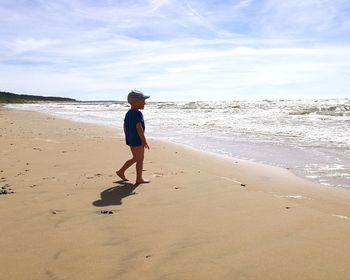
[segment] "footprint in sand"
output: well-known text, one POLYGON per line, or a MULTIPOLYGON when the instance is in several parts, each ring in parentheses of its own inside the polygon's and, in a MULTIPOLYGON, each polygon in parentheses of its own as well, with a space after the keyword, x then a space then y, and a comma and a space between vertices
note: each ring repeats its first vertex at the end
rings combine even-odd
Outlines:
POLYGON ((155 173, 151 175, 151 177, 156 178, 164 177, 162 176, 165 174, 161 173, 155 173))
POLYGON ((100 173, 97 173, 92 176, 85 177, 88 179, 94 179, 95 177, 99 177, 104 175, 100 173))
POLYGON ((56 214, 61 213, 59 212, 63 212, 63 210, 51 210, 51 213, 55 215, 56 214))

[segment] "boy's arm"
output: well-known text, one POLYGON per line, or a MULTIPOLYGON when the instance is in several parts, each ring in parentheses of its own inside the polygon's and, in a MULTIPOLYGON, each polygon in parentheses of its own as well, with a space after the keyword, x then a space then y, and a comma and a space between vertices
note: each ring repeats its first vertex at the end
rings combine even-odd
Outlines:
POLYGON ((136 129, 139 136, 142 142, 142 144, 145 148, 149 149, 149 147, 145 137, 143 129, 141 124, 140 122, 136 124, 136 129))

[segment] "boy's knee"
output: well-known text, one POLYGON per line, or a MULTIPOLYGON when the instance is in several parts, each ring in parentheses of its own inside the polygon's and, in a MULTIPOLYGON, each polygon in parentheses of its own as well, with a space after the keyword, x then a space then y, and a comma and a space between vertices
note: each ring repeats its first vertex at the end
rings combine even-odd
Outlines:
POLYGON ((131 161, 136 162, 140 162, 141 160, 141 163, 144 159, 144 157, 140 156, 134 156, 131 160, 131 161))
POLYGON ((136 159, 136 163, 143 163, 144 159, 144 157, 139 157, 136 159))
POLYGON ((129 160, 132 164, 133 163, 138 162, 136 161, 138 160, 134 157, 129 160))

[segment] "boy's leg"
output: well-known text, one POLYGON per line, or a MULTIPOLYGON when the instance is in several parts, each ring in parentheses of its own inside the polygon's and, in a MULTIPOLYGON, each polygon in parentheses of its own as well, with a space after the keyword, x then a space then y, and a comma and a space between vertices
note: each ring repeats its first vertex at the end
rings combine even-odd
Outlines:
POLYGON ((136 183, 146 183, 150 182, 148 180, 144 180, 142 176, 143 165, 144 157, 144 147, 142 146, 138 146, 136 147, 131 147, 131 150, 136 161, 136 171, 137 175, 136 179, 136 183))
POLYGON ((121 179, 126 181, 127 180, 125 176, 125 171, 136 162, 136 159, 132 150, 132 147, 130 147, 133 155, 133 158, 129 159, 131 160, 126 161, 124 165, 119 169, 121 170, 116 171, 116 173, 121 179))

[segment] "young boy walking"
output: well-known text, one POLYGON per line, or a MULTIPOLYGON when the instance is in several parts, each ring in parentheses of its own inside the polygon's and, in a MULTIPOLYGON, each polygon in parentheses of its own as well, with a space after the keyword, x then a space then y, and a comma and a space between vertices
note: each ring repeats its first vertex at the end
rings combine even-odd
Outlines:
POLYGON ((125 163, 116 173, 122 180, 127 181, 125 175, 125 171, 135 163, 136 163, 136 184, 150 183, 150 181, 143 179, 142 175, 144 156, 144 151, 146 148, 149 149, 144 133, 145 127, 143 115, 139 110, 144 109, 145 104, 145 100, 151 96, 145 96, 141 91, 133 90, 128 95, 128 102, 131 106, 130 110, 126 114, 124 120, 124 129, 126 144, 130 147, 133 157, 125 162, 125 163))

